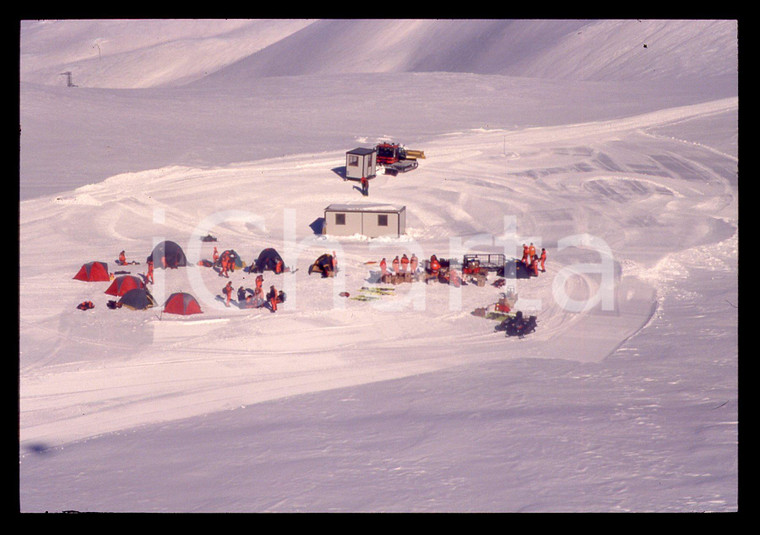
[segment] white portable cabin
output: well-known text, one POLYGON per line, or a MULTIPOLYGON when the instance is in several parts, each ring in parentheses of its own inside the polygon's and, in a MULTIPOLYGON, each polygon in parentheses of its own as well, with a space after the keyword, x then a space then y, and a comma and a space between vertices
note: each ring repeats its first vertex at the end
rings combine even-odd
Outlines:
POLYGON ((353 179, 371 178, 376 176, 377 151, 373 148, 363 148, 359 147, 347 152, 346 155, 346 178, 353 179))
POLYGON ((372 238, 384 236, 396 237, 405 234, 406 207, 386 204, 366 203, 359 204, 333 204, 324 209, 325 218, 324 233, 333 236, 350 236, 358 234, 372 238))

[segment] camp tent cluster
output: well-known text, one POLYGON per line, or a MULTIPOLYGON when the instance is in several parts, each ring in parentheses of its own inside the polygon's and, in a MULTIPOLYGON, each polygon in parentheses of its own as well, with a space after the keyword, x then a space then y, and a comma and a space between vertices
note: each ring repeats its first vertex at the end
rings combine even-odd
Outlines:
MULTIPOLYGON (((116 276, 110 272, 107 262, 94 261, 83 264, 73 279, 89 282, 111 282, 104 293, 120 298, 108 304, 113 308, 126 307, 133 310, 145 310, 157 306, 157 302, 148 288, 144 279, 136 275, 126 274, 116 276)), ((250 267, 246 268, 239 254, 231 249, 225 251, 232 260, 235 269, 243 268, 252 273, 262 273, 266 271, 272 271, 278 274, 288 270, 280 254, 274 248, 264 248, 250 267)), ((174 269, 188 265, 187 258, 182 248, 175 242, 166 240, 157 244, 146 260, 153 263, 155 268, 174 269)), ((170 314, 188 315, 202 313, 201 307, 195 297, 185 291, 171 294, 163 306, 163 312, 170 314)))
MULTIPOLYGON (((138 276, 121 272, 111 273, 106 262, 92 261, 82 265, 73 279, 90 282, 111 282, 104 293, 120 298, 116 301, 109 301, 109 308, 119 308, 124 307, 134 310, 144 310, 156 307, 158 303, 148 288, 145 276, 138 276)), ((250 273, 263 273, 268 270, 278 274, 291 270, 285 264, 281 255, 273 248, 264 248, 250 266, 246 266, 239 254, 230 248, 221 253, 233 260, 233 269, 242 269, 250 273)), ((155 246, 147 258, 147 262, 153 262, 154 268, 173 269, 189 265, 183 249, 174 241, 162 241, 155 246)), ((189 315, 203 313, 202 308, 194 296, 183 291, 171 294, 163 306, 163 312, 170 314, 189 315)), ((326 278, 335 274, 335 255, 326 253, 319 256, 309 268, 309 274, 317 273, 326 278)), ((207 266, 217 266, 207 261, 202 261, 198 263, 207 266)))
MULTIPOLYGON (((105 291, 106 294, 118 297, 113 308, 124 307, 134 310, 145 310, 156 306, 157 302, 146 286, 145 280, 135 275, 122 275, 114 277, 109 271, 108 264, 100 260, 84 263, 72 279, 88 282, 107 282, 111 283, 105 291)), ((187 259, 185 253, 177 243, 170 241, 162 241, 156 245, 146 261, 153 261, 155 267, 166 269, 173 269, 187 265, 187 259)), ((203 313, 197 300, 190 293, 178 292, 169 296, 164 305, 164 312, 170 314, 188 315, 203 313)))

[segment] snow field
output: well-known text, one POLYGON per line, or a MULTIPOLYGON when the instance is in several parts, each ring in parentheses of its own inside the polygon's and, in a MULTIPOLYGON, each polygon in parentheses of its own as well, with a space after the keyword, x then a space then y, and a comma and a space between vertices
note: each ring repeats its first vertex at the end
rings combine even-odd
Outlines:
MULTIPOLYGON (((734 511, 738 506, 738 283, 737 95, 718 76, 733 73, 730 22, 543 21, 544 42, 509 50, 533 50, 536 55, 498 67, 503 43, 525 44, 537 29, 528 22, 462 21, 455 40, 434 21, 408 21, 401 30, 391 21, 283 21, 267 35, 259 21, 205 27, 202 21, 178 21, 151 52, 132 32, 92 22, 78 34, 59 24, 33 24, 22 42, 22 119, 19 312, 20 498, 22 511, 250 512, 255 511, 734 511), (527 338, 510 339, 471 311, 495 302, 503 288, 414 283, 368 302, 350 299, 377 282, 377 261, 404 253, 449 258, 468 252, 504 252, 518 257, 525 241, 548 249, 547 273, 515 283, 519 310, 538 315, 538 330, 527 338), (325 205, 361 199, 352 182, 340 178, 346 150, 389 138, 427 155, 412 173, 372 179, 369 201, 407 205, 407 235, 396 239, 334 238, 313 232, 325 205), (152 291, 160 303, 173 291, 189 291, 200 300, 204 313, 186 318, 162 313, 161 305, 146 311, 108 310, 105 284, 71 280, 84 261, 113 261, 121 249, 140 264, 125 269, 140 274, 154 244, 167 238, 183 246, 191 266, 156 272, 152 291), (276 312, 226 308, 215 297, 227 281, 196 261, 210 256, 212 245, 236 250, 249 265, 264 247, 275 247, 296 272, 264 278, 289 296, 276 312), (54 47, 69 59, 80 88, 60 87, 62 63, 37 41, 54 28, 70 39, 72 48, 54 47), (339 278, 308 276, 308 267, 321 253, 337 251, 339 278), (373 50, 353 49, 364 62, 343 54, 340 42, 374 28, 373 50), (178 50, 204 50, 196 69, 170 59, 178 50), (286 76, 266 76, 295 54, 303 57, 286 76), (673 71, 700 80, 698 85, 671 78, 673 71), (594 34, 611 46, 583 47, 594 34), (74 307, 88 298, 97 306, 83 313, 74 307), (371 72, 344 72, 347 65, 371 66, 371 72), (207 232, 219 237, 215 244, 200 242, 207 232), (207 68, 218 73, 192 84, 207 68), (446 63, 429 51, 448 51, 446 63)), ((232 273, 233 286, 253 286, 254 275, 232 273)))
MULTIPOLYGON (((371 184, 372 200, 408 204, 408 235, 398 239, 335 239, 314 234, 309 225, 333 199, 346 197, 353 185, 329 170, 341 162, 341 153, 284 158, 215 170, 173 168, 121 175, 44 203, 84 213, 98 205, 102 220, 57 237, 60 258, 87 232, 90 251, 120 244, 142 263, 155 242, 170 238, 186 249, 190 267, 157 272, 153 292, 160 304, 174 291, 188 291, 201 301, 205 319, 225 319, 225 323, 202 323, 205 336, 192 336, 196 320, 162 315, 160 307, 143 312, 105 310, 105 294, 89 316, 97 316, 95 330, 85 318, 64 320, 64 326, 77 343, 103 351, 129 353, 127 363, 102 361, 97 350, 89 358, 104 382, 98 392, 112 392, 114 411, 132 404, 133 417, 126 425, 246 405, 290 393, 392 378, 462 364, 463 356, 457 352, 424 352, 441 344, 441 333, 448 332, 448 347, 468 346, 467 363, 515 355, 507 340, 494 347, 493 323, 469 316, 474 309, 495 302, 499 292, 493 288, 403 285, 377 302, 357 302, 337 296, 377 282, 377 272, 365 262, 412 251, 423 259, 435 254, 446 259, 452 251, 517 252, 526 240, 550 248, 549 271, 535 279, 514 281, 520 298, 516 308, 538 315, 540 324, 527 355, 551 355, 561 347, 566 358, 595 362, 603 358, 651 319, 655 290, 619 267, 667 260, 671 243, 651 244, 648 231, 688 216, 702 220, 703 198, 695 208, 693 192, 710 193, 721 178, 679 181, 675 191, 671 180, 632 172, 641 125, 658 123, 649 119, 567 129, 551 128, 544 139, 536 130, 522 140, 506 169, 501 141, 508 134, 488 131, 449 136, 425 145, 427 158, 416 172, 396 177, 380 175, 371 184), (295 273, 265 277, 265 283, 286 291, 290 298, 275 316, 261 310, 226 309, 216 298, 226 281, 196 261, 210 256, 212 246, 235 249, 250 264, 262 248, 273 246, 294 263, 295 273), (333 280, 321 280, 306 269, 320 253, 336 251, 342 275, 333 280), (318 186, 294 195, 276 186, 294 178, 318 186), (129 380, 115 372, 114 367, 137 371, 132 380, 137 403, 123 401, 129 380), (218 190, 240 192, 214 201, 212 212, 196 201, 218 190), (150 389, 163 399, 160 412, 139 392, 150 389), (259 358, 267 362, 267 393, 262 393, 259 358), (164 343, 169 325, 191 323, 164 343), (607 262, 587 246, 591 239, 610 255, 607 262), (217 243, 202 243, 199 238, 209 232, 220 237, 217 243), (106 331, 130 329, 130 340, 106 331), (175 353, 181 354, 182 373, 177 377, 175 353), (243 377, 233 389, 225 386, 236 375, 243 377), (136 182, 144 184, 137 196, 129 191, 136 182), (268 203, 261 203, 258 193, 266 190, 268 203), (320 371, 330 379, 308 379, 320 371), (594 137, 593 145, 582 145, 587 137, 594 137), (169 377, 154 384, 151 377, 169 377), (139 254, 131 243, 143 245, 139 254)), ((125 421, 100 408, 93 417, 77 416, 78 425, 65 424, 68 440, 123 427, 125 421)), ((59 274, 59 291, 71 297, 42 317, 61 316, 95 285, 68 280, 77 267, 73 258, 59 274)), ((723 224, 695 226, 688 222, 676 232, 682 245, 714 241, 723 224)), ((664 122, 714 111, 713 104, 664 115, 664 122)), ((48 441, 43 423, 22 430, 23 440, 48 441)), ((42 415, 25 383, 21 410, 42 415)), ((254 276, 239 272, 232 275, 233 287, 252 285, 254 276)), ((76 388, 55 377, 57 386, 77 400, 76 388)), ((48 413, 50 430, 60 428, 62 420, 58 413, 48 413)), ((143 266, 132 266, 130 272, 143 273, 143 266)), ((95 258, 111 261, 106 252, 95 258)))

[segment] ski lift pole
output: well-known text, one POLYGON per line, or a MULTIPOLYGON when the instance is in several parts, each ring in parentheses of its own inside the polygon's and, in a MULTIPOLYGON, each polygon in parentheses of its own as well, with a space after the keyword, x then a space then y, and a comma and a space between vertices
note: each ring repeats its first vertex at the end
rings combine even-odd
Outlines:
POLYGON ((71 71, 67 71, 59 74, 67 77, 67 87, 77 87, 72 81, 72 75, 71 71))

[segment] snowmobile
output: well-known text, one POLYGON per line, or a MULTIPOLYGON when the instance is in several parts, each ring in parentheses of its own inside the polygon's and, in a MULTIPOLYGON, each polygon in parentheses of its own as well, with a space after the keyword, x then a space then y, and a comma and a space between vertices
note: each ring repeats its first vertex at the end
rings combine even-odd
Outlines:
POLYGON ((526 318, 523 317, 522 311, 518 311, 514 317, 509 317, 499 324, 496 328, 497 331, 505 331, 506 336, 515 336, 522 337, 535 331, 537 323, 536 316, 532 315, 526 318))

